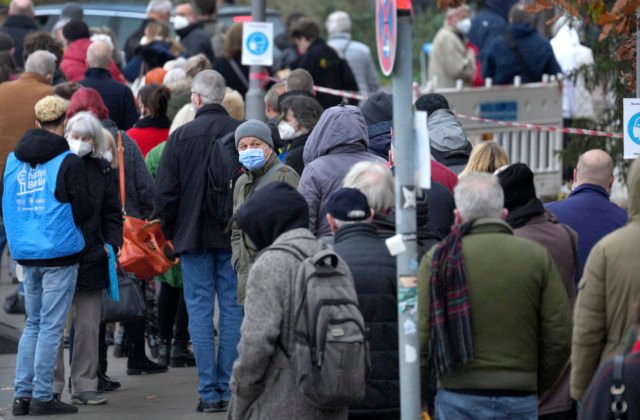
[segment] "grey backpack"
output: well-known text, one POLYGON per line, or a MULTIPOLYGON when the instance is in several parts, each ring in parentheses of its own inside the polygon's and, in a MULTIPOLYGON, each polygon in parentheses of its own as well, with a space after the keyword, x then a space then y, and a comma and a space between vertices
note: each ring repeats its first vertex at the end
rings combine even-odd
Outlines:
MULTIPOLYGON (((296 375, 296 381, 301 392, 313 406, 323 409, 343 408, 364 398, 366 379, 370 365, 368 344, 366 339, 365 324, 358 306, 358 301, 351 273, 345 262, 331 250, 323 249, 309 257, 298 247, 291 244, 279 244, 268 249, 285 251, 301 261, 292 290, 293 350, 289 351, 285 348, 285 353, 292 360, 296 375)), ((292 341, 287 339, 287 346, 292 341)))

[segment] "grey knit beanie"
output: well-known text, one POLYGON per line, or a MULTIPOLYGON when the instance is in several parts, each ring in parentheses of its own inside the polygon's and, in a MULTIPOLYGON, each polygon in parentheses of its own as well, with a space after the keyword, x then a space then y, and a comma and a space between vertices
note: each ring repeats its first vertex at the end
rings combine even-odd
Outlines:
POLYGON ((235 134, 235 139, 236 149, 238 146, 238 144, 241 139, 247 137, 255 137, 267 144, 273 149, 274 147, 273 141, 272 139, 271 130, 268 125, 261 121, 253 119, 254 120, 249 120, 243 123, 236 129, 235 134))

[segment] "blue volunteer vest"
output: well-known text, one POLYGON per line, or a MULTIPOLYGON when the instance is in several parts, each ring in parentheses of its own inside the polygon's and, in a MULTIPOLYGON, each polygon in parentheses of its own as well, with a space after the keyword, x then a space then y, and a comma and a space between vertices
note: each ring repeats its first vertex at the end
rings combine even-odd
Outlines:
POLYGON ((37 260, 61 258, 78 253, 83 250, 85 245, 82 233, 76 225, 73 216, 71 204, 59 202, 55 197, 56 182, 62 161, 71 152, 67 151, 47 162, 32 168, 28 163, 18 160, 12 152, 7 159, 4 176, 4 190, 2 198, 3 219, 10 251, 13 258, 17 260, 37 260))

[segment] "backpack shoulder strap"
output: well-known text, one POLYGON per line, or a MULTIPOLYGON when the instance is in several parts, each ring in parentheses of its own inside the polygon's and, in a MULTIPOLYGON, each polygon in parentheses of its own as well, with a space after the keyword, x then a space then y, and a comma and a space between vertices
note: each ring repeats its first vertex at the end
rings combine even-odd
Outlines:
POLYGON ((525 59, 517 45, 516 41, 512 33, 508 31, 503 32, 503 37, 507 45, 513 52, 518 62, 522 68, 524 75, 531 81, 535 80, 535 77, 533 76, 533 72, 528 64, 525 59))
POLYGON ((628 418, 628 405, 625 396, 624 364, 625 359, 623 355, 618 355, 613 357, 613 371, 612 382, 610 387, 611 403, 610 407, 611 413, 616 419, 624 420, 628 418))

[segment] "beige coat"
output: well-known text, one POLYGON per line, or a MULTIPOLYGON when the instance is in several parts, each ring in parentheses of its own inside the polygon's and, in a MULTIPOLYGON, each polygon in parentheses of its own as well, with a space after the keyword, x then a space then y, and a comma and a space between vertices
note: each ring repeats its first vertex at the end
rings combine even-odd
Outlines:
POLYGON ((52 85, 42 76, 36 73, 24 72, 18 80, 7 82, 0 84, 0 170, 4 170, 6 158, 14 149, 18 141, 27 130, 36 127, 34 105, 42 98, 53 93, 52 85))
POLYGON ((583 396, 599 365, 608 358, 622 353, 626 337, 635 324, 634 304, 640 299, 640 259, 637 252, 640 247, 640 160, 633 162, 628 178, 629 192, 629 224, 606 236, 594 246, 587 260, 583 276, 580 283, 574 318, 573 344, 572 348, 571 397, 577 400, 583 396))
POLYGON ((466 40, 461 39, 454 29, 445 23, 444 27, 439 30, 434 39, 432 52, 429 58, 428 79, 433 81, 434 77, 437 77, 437 81, 434 87, 441 88, 455 87, 457 79, 462 79, 465 85, 470 85, 472 78, 476 71, 475 56, 474 52, 466 47, 466 40))

